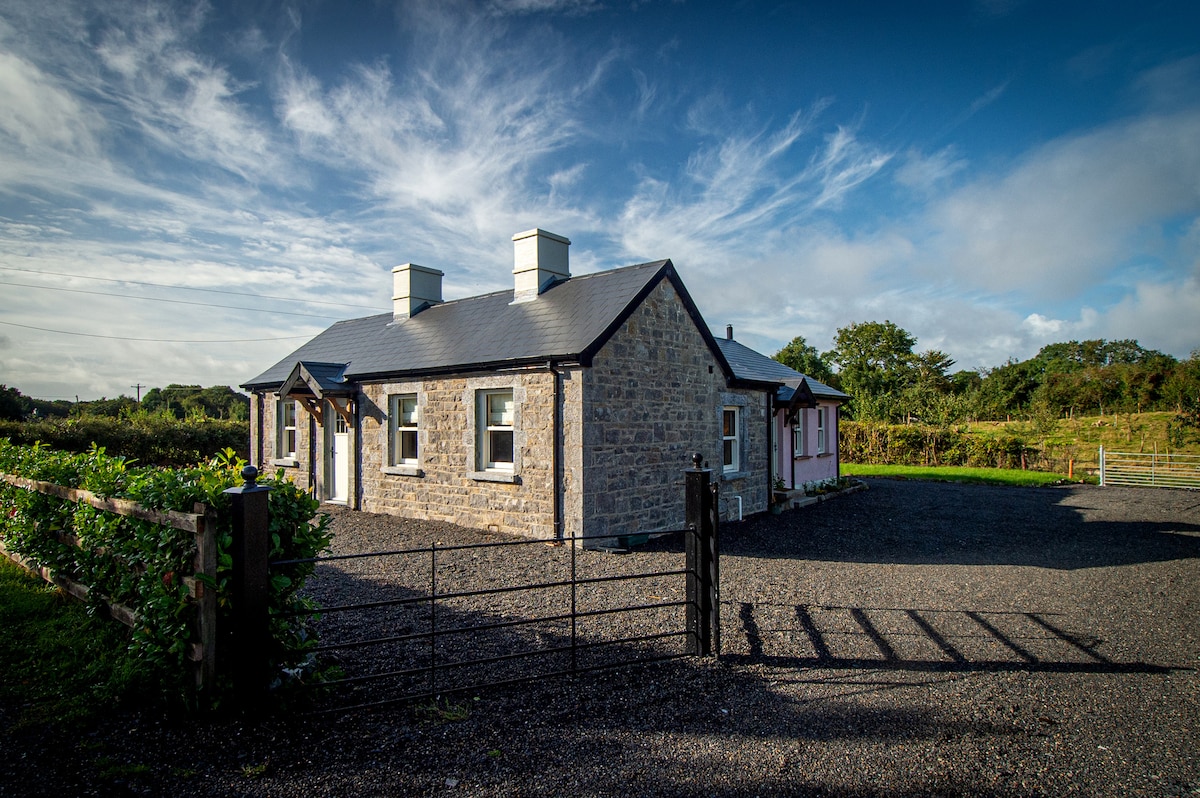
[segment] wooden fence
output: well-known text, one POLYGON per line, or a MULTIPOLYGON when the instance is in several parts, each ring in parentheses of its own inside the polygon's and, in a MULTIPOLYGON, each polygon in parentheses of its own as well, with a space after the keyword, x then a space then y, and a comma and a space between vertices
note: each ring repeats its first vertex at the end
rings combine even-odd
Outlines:
MULTIPOLYGON (((101 497, 89 492, 7 474, 0 474, 0 480, 17 487, 62 499, 69 502, 87 504, 99 510, 172 528, 193 534, 196 542, 194 573, 183 577, 196 607, 198 639, 192 641, 187 655, 196 667, 196 685, 202 688, 213 684, 216 672, 216 593, 196 577, 205 576, 210 583, 215 583, 217 560, 214 520, 205 505, 197 504, 193 513, 151 510, 128 500, 101 497)), ((0 554, 35 573, 77 599, 87 601, 91 595, 93 588, 9 551, 0 540, 0 554)), ((140 622, 137 613, 128 607, 111 602, 107 597, 100 596, 113 618, 133 628, 140 622)), ((72 536, 63 536, 62 541, 81 547, 80 541, 72 536)))

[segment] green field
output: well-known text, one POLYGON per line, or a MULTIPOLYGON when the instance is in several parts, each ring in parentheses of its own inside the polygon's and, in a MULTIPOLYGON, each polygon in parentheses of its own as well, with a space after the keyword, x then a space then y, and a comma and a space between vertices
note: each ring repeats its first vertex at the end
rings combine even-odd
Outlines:
POLYGON ((875 477, 985 484, 1020 486, 1041 486, 1057 484, 1067 481, 1066 474, 1023 470, 983 468, 874 465, 843 463, 841 469, 843 476, 875 477))
POLYGON ((971 434, 988 435, 1008 434, 1020 436, 1050 457, 1065 463, 1073 459, 1077 468, 1098 469, 1098 453, 1101 445, 1108 451, 1143 453, 1159 453, 1200 454, 1200 437, 1193 437, 1196 431, 1191 429, 1183 446, 1173 440, 1168 428, 1179 428, 1175 414, 1167 412, 1147 413, 1117 413, 1105 415, 1054 419, 1033 419, 998 422, 976 422, 968 425, 971 434))

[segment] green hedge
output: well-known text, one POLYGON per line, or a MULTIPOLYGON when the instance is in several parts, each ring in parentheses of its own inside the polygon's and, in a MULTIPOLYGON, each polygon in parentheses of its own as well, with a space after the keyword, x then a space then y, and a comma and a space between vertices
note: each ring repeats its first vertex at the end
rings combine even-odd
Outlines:
POLYGON ((139 464, 169 467, 189 466, 207 460, 228 449, 232 449, 238 457, 248 458, 249 428, 247 422, 196 418, 180 420, 165 414, 136 413, 120 418, 89 416, 28 422, 0 421, 0 437, 21 445, 41 444, 61 451, 83 453, 95 447, 139 464))
POLYGON ((839 454, 844 462, 881 465, 954 466, 1001 468, 1021 468, 1035 465, 1040 459, 1040 451, 1027 445, 1023 438, 1014 435, 986 436, 974 435, 946 428, 923 425, 901 425, 843 420, 839 424, 839 454))
MULTIPOLYGON (((142 620, 131 636, 131 648, 149 672, 190 703, 219 703, 228 679, 206 696, 195 696, 187 650, 196 637, 194 604, 181 577, 192 574, 196 548, 194 535, 0 483, 0 536, 9 550, 47 566, 134 610, 142 620), (60 540, 63 535, 76 535, 81 547, 60 540)), ((191 513, 198 502, 216 511, 218 563, 216 583, 208 586, 217 591, 218 672, 229 673, 222 652, 228 652, 234 607, 230 581, 232 573, 230 497, 223 492, 242 483, 240 472, 245 463, 228 450, 204 464, 182 469, 136 468, 96 447, 77 455, 40 446, 24 447, 0 439, 0 472, 133 501, 151 509, 191 513)), ((327 516, 317 514, 319 503, 278 474, 258 480, 270 488, 272 560, 310 558, 327 549, 331 536, 327 516)), ((303 564, 274 570, 271 585, 272 663, 279 670, 302 671, 311 664, 315 638, 308 627, 312 603, 298 594, 313 565, 303 564), (300 611, 294 618, 280 615, 300 611)))

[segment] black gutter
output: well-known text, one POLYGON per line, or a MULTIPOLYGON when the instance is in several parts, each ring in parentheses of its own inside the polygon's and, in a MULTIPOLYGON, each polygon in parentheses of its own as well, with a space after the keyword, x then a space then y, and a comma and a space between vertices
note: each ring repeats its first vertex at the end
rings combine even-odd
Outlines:
POLYGON ((767 501, 769 509, 774 497, 774 476, 773 472, 777 464, 777 455, 773 444, 774 430, 774 415, 772 405, 772 393, 764 392, 766 405, 767 449, 768 464, 766 469, 767 477, 767 501))
POLYGON ((254 395, 256 399, 257 420, 255 437, 257 441, 256 453, 257 457, 255 464, 261 472, 265 472, 265 444, 263 439, 264 433, 264 397, 263 393, 255 391, 254 395))
POLYGON ((554 361, 550 360, 547 365, 553 379, 553 410, 551 466, 553 477, 552 515, 555 540, 562 541, 564 536, 563 499, 562 495, 564 480, 561 468, 560 449, 565 449, 565 439, 563 431, 561 377, 554 361))

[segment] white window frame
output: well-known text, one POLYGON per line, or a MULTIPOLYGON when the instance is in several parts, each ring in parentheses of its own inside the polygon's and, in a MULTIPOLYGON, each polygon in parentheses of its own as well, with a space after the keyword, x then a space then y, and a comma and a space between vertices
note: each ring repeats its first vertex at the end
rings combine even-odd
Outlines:
POLYGON ((513 388, 507 388, 478 390, 476 395, 477 411, 477 439, 478 467, 480 471, 513 473, 516 466, 516 397, 513 388), (493 435, 508 434, 510 442, 508 449, 509 460, 499 460, 495 459, 493 435), (498 422, 492 411, 492 398, 506 397, 509 406, 507 414, 508 424, 503 423, 503 414, 498 422))
POLYGON ((801 457, 805 455, 804 448, 805 439, 804 432, 804 412, 800 411, 796 421, 792 428, 792 437, 793 457, 801 457))
POLYGON ((826 414, 827 408, 821 407, 817 407, 817 421, 816 434, 817 454, 825 454, 827 451, 827 445, 826 414))
POLYGON ((281 397, 277 402, 276 411, 276 439, 275 444, 276 459, 296 461, 298 448, 298 403, 294 400, 281 397), (288 423, 289 409, 290 407, 290 424, 288 423))
POLYGON ((722 444, 722 473, 734 473, 741 470, 741 408, 737 406, 727 405, 722 407, 721 420, 722 444), (730 420, 732 420, 732 433, 730 429, 730 420))
POLYGON ((420 409, 417 393, 404 393, 389 396, 389 465, 394 467, 419 466, 421 449, 419 440, 420 420, 420 409), (411 441, 411 457, 405 457, 405 438, 411 441), (411 401, 411 416, 406 417, 405 405, 411 401))

